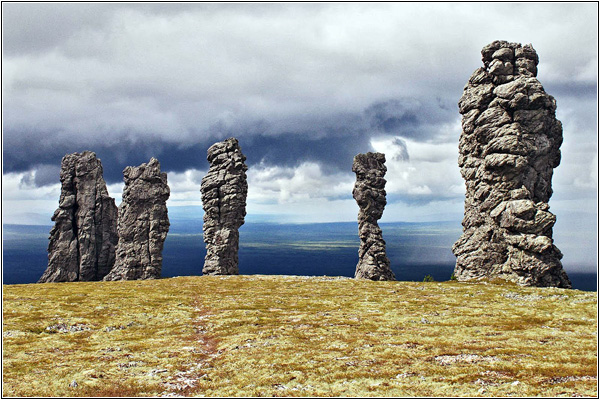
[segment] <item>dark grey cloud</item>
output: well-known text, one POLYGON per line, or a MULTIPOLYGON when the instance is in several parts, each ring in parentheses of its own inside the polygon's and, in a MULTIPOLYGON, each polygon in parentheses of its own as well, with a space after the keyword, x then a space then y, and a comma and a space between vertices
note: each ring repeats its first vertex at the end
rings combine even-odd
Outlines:
POLYGON ((60 173, 60 166, 55 164, 39 164, 33 166, 31 173, 23 175, 20 183, 32 186, 37 186, 39 187, 47 185, 55 184, 59 181, 60 173))
POLYGON ((395 161, 409 161, 410 157, 408 151, 406 141, 398 137, 395 137, 392 143, 396 150, 391 158, 395 161))
MULTIPOLYGON (((438 134, 439 126, 452 120, 453 115, 437 106, 421 106, 418 100, 402 98, 376 102, 361 112, 354 114, 335 114, 317 119, 302 117, 295 119, 287 117, 280 121, 246 121, 232 127, 223 122, 211 125, 206 132, 195 132, 195 141, 174 142, 162 136, 152 135, 142 138, 125 131, 121 132, 119 140, 106 141, 103 136, 95 137, 83 134, 81 140, 73 141, 51 140, 60 137, 60 132, 44 131, 15 132, 10 129, 5 130, 4 172, 21 172, 39 168, 40 164, 47 166, 58 166, 64 154, 89 150, 94 151, 102 161, 106 180, 110 183, 122 181, 122 169, 129 165, 137 165, 147 161, 151 157, 158 157, 163 170, 181 172, 190 169, 207 169, 206 149, 215 142, 232 136, 240 138, 243 151, 247 155, 249 165, 260 163, 271 165, 296 166, 307 161, 317 162, 335 171, 350 171, 353 158, 356 154, 372 150, 370 144, 371 139, 382 135, 401 134, 417 141, 428 141, 438 134), (277 131, 286 128, 296 128, 292 131, 277 131)), ((408 159, 405 142, 397 138, 396 143, 403 151, 398 156, 408 159)), ((46 172, 41 172, 39 180, 36 175, 35 184, 49 183, 46 172)))
POLYGON ((440 124, 447 123, 456 117, 457 106, 451 107, 447 105, 448 101, 443 102, 439 96, 435 102, 426 101, 414 99, 393 99, 385 101, 377 102, 366 108, 365 115, 371 128, 384 133, 401 135, 405 137, 421 141, 430 139, 439 134, 439 128, 440 124))
POLYGON ((596 99, 598 94, 598 89, 597 82, 564 81, 551 81, 545 84, 544 83, 545 90, 556 98, 568 98, 566 97, 581 99, 596 99))

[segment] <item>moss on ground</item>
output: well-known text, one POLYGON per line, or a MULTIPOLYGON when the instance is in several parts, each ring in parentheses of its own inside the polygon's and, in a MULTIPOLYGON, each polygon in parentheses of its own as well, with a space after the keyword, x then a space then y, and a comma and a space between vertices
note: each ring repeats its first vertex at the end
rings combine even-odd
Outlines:
POLYGON ((524 288, 508 284, 471 284, 452 282, 374 282, 354 279, 277 276, 232 276, 224 277, 184 277, 147 281, 59 283, 3 286, 3 396, 254 396, 597 396, 597 293, 549 288, 524 288))

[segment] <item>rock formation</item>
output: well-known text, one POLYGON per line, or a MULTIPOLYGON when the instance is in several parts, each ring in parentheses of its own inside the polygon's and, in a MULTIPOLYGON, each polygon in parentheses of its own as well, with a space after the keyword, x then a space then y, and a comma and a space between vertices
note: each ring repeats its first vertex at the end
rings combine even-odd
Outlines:
POLYGON ((552 242, 552 228, 557 218, 549 211, 548 201, 552 194, 551 181, 553 169, 559 165, 562 139, 562 125, 555 117, 556 102, 554 98, 546 93, 537 78, 538 56, 532 46, 496 40, 482 49, 483 66, 472 74, 459 102, 459 110, 462 115, 462 132, 459 144, 459 165, 466 184, 465 214, 463 221, 463 235, 452 247, 457 259, 454 274, 460 282, 473 279, 498 277, 528 286, 552 286, 570 288, 571 284, 561 264, 562 254, 552 242))
POLYGON ((246 200, 248 188, 246 177, 247 167, 244 162, 246 158, 242 153, 237 139, 231 138, 224 141, 216 143, 207 150, 207 159, 210 164, 210 168, 206 176, 202 179, 201 188, 203 207, 205 212, 204 217, 203 233, 207 252, 203 269, 203 275, 231 275, 239 273, 238 262, 239 234, 238 228, 243 225, 246 212, 246 200))
POLYGON ((377 222, 382 216, 386 203, 385 181, 384 176, 387 170, 385 166, 385 155, 381 153, 370 153, 360 154, 354 157, 352 171, 356 173, 356 181, 353 191, 353 196, 359 206, 358 218, 360 242, 359 253, 359 261, 356 268, 355 278, 359 278, 375 280, 396 280, 390 266, 390 262, 386 255, 385 242, 382 236, 382 232, 377 222))
POLYGON ((59 206, 51 218, 56 223, 50 232, 48 251, 48 267, 38 282, 94 281, 102 279, 111 269, 115 260, 115 247, 117 243, 117 209, 114 199, 109 196, 103 176, 103 169, 100 161, 93 152, 87 151, 65 155, 62 160, 60 173, 61 191, 59 206))
POLYGON ((116 250, 116 261, 113 268, 103 280, 126 280, 155 279, 161 276, 163 246, 170 226, 167 209, 166 202, 170 195, 166 173, 160 171, 160 165, 157 159, 151 158, 148 164, 142 164, 138 167, 127 167, 123 170, 125 186, 118 215, 118 228, 119 240, 116 250))

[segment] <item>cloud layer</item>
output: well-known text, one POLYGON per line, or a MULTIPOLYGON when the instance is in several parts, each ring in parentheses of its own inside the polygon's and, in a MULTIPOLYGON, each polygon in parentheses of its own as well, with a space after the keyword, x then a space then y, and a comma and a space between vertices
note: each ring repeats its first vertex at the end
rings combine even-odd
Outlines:
POLYGON ((91 149, 101 157, 110 192, 119 200, 123 168, 157 157, 168 174, 172 191, 171 206, 200 204, 199 183, 207 168, 206 149, 214 142, 233 136, 238 137, 249 166, 249 212, 280 215, 295 221, 353 220, 357 210, 351 195, 354 178, 351 167, 354 154, 379 150, 387 154, 388 205, 384 220, 460 219, 464 186, 456 164, 460 123, 456 104, 472 71, 481 65, 480 49, 489 42, 500 39, 533 44, 540 56, 539 78, 548 92, 557 98, 557 114, 564 124, 563 160, 555 175, 554 186, 558 214, 578 201, 584 212, 595 214, 598 163, 597 136, 598 4, 477 3, 275 4, 4 3, 3 8, 3 195, 5 221, 30 222, 52 213, 58 199, 58 170, 63 154, 91 149))

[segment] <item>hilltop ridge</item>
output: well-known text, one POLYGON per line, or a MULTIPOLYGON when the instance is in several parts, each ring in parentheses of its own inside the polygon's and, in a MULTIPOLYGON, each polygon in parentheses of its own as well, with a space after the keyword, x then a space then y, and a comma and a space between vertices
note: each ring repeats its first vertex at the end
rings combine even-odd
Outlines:
POLYGON ((225 276, 182 277, 145 281, 52 283, 33 285, 7 285, 3 286, 4 316, 3 336, 4 354, 3 396, 370 396, 597 396, 597 293, 551 288, 526 288, 511 284, 439 282, 376 282, 335 277, 239 275, 225 276))

